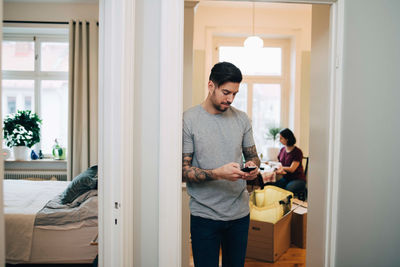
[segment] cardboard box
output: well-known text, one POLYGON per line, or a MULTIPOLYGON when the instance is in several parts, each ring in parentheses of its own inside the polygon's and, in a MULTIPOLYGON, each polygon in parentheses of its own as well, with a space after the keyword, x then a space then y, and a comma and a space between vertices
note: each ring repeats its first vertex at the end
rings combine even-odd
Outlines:
POLYGON ((250 221, 247 250, 246 257, 265 261, 274 262, 284 253, 285 253, 290 246, 291 228, 292 211, 291 211, 274 224, 265 222, 250 220, 250 221))
POLYGON ((291 233, 291 243, 300 248, 306 248, 306 241, 307 219, 307 207, 293 203, 292 208, 293 216, 292 214, 291 233))

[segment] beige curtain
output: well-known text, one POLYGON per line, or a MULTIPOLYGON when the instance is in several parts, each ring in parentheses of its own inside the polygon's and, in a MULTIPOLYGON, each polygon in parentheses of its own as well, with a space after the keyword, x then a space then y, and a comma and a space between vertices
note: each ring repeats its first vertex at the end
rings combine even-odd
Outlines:
POLYGON ((69 41, 70 47, 69 58, 70 62, 69 75, 69 123, 68 128, 69 132, 68 137, 68 178, 72 179, 81 172, 85 170, 90 166, 97 164, 98 142, 98 26, 96 22, 92 21, 70 21, 69 26, 69 41))

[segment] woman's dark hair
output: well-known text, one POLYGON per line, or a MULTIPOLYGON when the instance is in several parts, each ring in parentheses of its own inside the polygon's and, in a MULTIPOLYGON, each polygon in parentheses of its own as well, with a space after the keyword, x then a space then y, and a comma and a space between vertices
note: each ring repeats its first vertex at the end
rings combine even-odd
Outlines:
POLYGON ((287 140, 287 146, 291 146, 295 145, 296 141, 296 139, 293 133, 290 129, 286 128, 280 131, 280 135, 287 140))
POLYGON ((227 62, 221 62, 214 65, 211 71, 209 78, 215 85, 217 87, 218 87, 223 84, 228 82, 239 83, 242 81, 242 76, 241 72, 236 66, 231 63, 227 62))

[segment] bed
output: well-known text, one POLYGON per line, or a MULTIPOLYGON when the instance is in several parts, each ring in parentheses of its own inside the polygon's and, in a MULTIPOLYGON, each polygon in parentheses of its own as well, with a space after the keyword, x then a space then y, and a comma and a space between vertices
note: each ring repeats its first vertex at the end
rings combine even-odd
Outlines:
POLYGON ((62 203, 61 198, 66 189, 71 187, 71 182, 58 181, 4 180, 4 203, 6 239, 6 262, 14 264, 21 263, 89 263, 93 261, 97 254, 97 246, 91 245, 91 241, 96 237, 98 232, 97 215, 97 190, 93 189, 82 192, 70 203, 62 203))

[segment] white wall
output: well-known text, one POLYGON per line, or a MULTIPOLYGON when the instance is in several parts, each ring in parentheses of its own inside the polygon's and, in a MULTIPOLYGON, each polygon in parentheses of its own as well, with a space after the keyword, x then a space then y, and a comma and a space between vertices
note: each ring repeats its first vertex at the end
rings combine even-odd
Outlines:
POLYGON ((159 220, 158 213, 158 205, 159 201, 158 197, 159 185, 158 176, 160 171, 158 167, 160 142, 159 144, 160 105, 160 46, 161 38, 160 27, 161 15, 160 1, 136 1, 135 56, 135 75, 134 116, 135 127, 133 139, 135 148, 133 165, 134 169, 134 202, 136 203, 134 213, 134 266, 158 266, 158 224, 159 220), (150 252, 153 257, 148 257, 150 252))
MULTIPOLYGON (((302 149, 305 155, 308 155, 308 135, 309 115, 308 110, 309 80, 302 81, 310 77, 302 74, 302 68, 306 68, 304 72, 309 73, 309 53, 311 45, 311 5, 264 3, 255 3, 255 33, 264 37, 291 39, 292 44, 291 49, 292 55, 291 62, 293 69, 291 74, 290 101, 291 105, 289 119, 289 125, 282 125, 293 129, 298 140, 298 144, 302 149)), ((208 76, 213 64, 212 59, 212 36, 246 36, 252 34, 252 3, 245 2, 203 1, 198 4, 195 15, 194 32, 194 41, 193 45, 194 51, 193 92, 193 106, 200 103, 206 98, 206 84, 208 80, 208 76)))
MULTIPOLYGON (((234 27, 243 31, 235 33, 240 34, 250 34, 252 27, 252 3, 241 2, 237 3, 230 1, 201 1, 196 8, 195 21, 194 50, 202 50, 206 49, 206 31, 212 27, 234 27)), ((310 40, 311 30, 310 26, 311 20, 311 6, 309 5, 266 3, 255 3, 255 33, 260 34, 268 34, 268 30, 279 30, 296 29, 304 32, 300 44, 301 50, 310 50, 311 44, 311 38, 310 40)))
POLYGON ((38 20, 45 21, 68 21, 71 19, 75 19, 98 20, 99 14, 99 8, 97 3, 84 4, 80 3, 35 3, 6 2, 4 5, 4 20, 23 20, 28 21, 32 20, 34 21, 38 20))
POLYGON ((394 0, 379 1, 375 0, 366 1, 353 0, 345 1, 343 83, 341 150, 339 191, 337 241, 336 252, 336 266, 399 266, 400 238, 400 214, 398 206, 398 198, 400 185, 399 160, 400 107, 399 103, 400 95, 399 85, 400 81, 400 27, 400 1, 394 0))
POLYGON ((101 162, 99 170, 99 183, 101 207, 100 218, 100 241, 100 266, 181 266, 181 155, 183 55, 183 2, 179 0, 127 0, 121 1, 108 0, 100 2, 100 56, 99 109, 100 113, 99 158, 101 162), (115 209, 111 206, 116 200, 122 204, 115 209), (113 223, 116 218, 119 223, 113 223))
POLYGON ((198 2, 194 1, 192 2, 185 2, 184 11, 184 62, 183 85, 183 110, 186 110, 192 106, 193 92, 192 94, 193 68, 193 38, 194 18, 195 8, 198 2))

